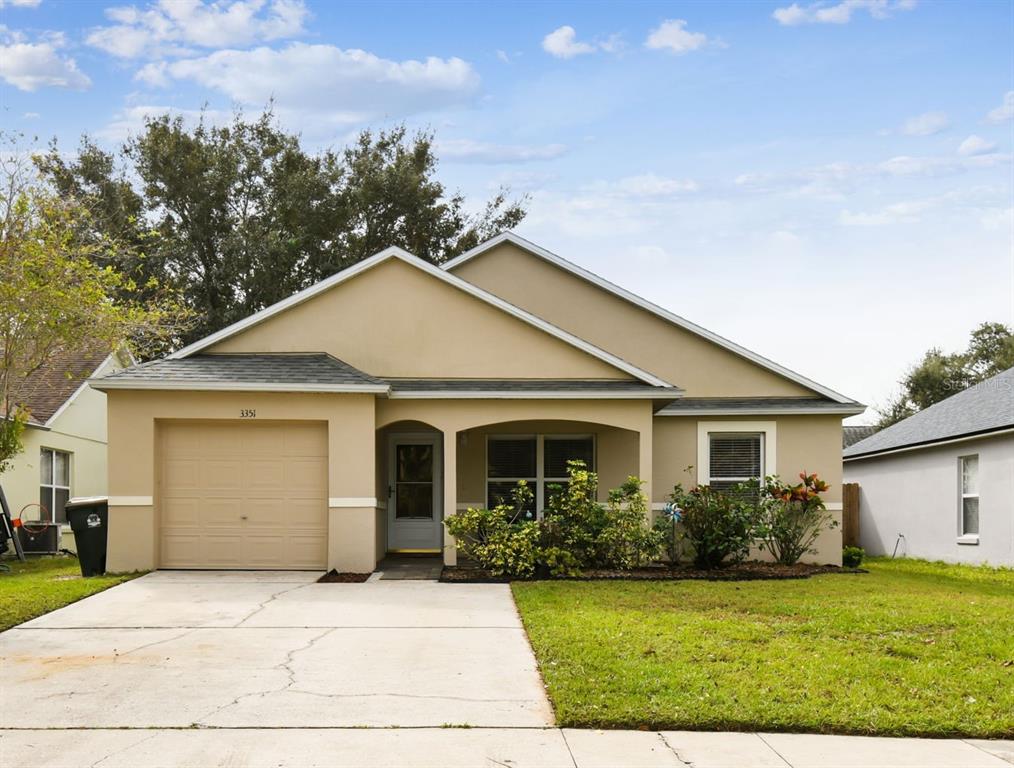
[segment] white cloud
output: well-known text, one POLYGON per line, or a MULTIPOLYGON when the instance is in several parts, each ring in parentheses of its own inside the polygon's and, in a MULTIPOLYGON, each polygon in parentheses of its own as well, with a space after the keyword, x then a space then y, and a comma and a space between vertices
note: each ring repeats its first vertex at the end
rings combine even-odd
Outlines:
POLYGON ((479 142, 466 139, 439 141, 436 148, 438 156, 444 160, 468 163, 491 164, 512 164, 553 159, 561 156, 567 152, 567 145, 559 144, 537 145, 507 145, 479 142))
POLYGON ((926 136, 935 134, 945 129, 951 124, 947 114, 939 111, 925 113, 912 117, 905 121, 901 129, 904 134, 912 136, 926 136))
POLYGON ((820 2, 801 6, 795 2, 789 6, 778 8, 772 13, 772 17, 782 25, 791 26, 816 23, 848 24, 854 12, 861 10, 868 11, 873 19, 887 19, 894 10, 912 10, 916 5, 915 0, 845 0, 836 4, 820 2))
POLYGON ((839 222, 846 226, 880 226, 898 223, 915 223, 920 221, 922 214, 936 205, 937 200, 923 200, 905 201, 889 205, 876 212, 865 212, 854 213, 848 210, 843 210, 839 217, 839 222))
POLYGON ((208 125, 225 125, 234 117, 231 112, 220 110, 199 110, 179 109, 169 106, 147 105, 137 105, 121 110, 110 123, 95 133, 98 137, 111 142, 121 142, 142 129, 147 118, 168 114, 182 117, 188 125, 195 125, 202 117, 208 125))
POLYGON ((172 80, 188 80, 219 92, 241 105, 261 107, 273 98, 281 115, 287 110, 294 110, 330 125, 351 124, 381 117, 402 116, 465 103, 471 100, 479 86, 479 76, 469 63, 458 58, 392 61, 361 50, 344 50, 333 46, 293 43, 282 49, 221 50, 202 57, 190 58, 148 66, 138 72, 138 78, 150 85, 163 85, 172 80))
POLYGON ((577 41, 575 29, 567 24, 558 28, 545 36, 542 42, 542 46, 545 51, 558 58, 568 59, 579 55, 593 53, 596 49, 596 45, 584 42, 577 41))
POLYGON ((30 92, 45 87, 56 87, 83 90, 91 86, 91 79, 79 70, 74 59, 63 55, 59 51, 65 45, 62 33, 49 33, 37 42, 26 42, 20 34, 9 35, 0 42, 0 78, 20 90, 30 92))
POLYGON ((702 48, 708 44, 708 36, 702 33, 692 33, 686 29, 687 21, 680 19, 664 20, 660 26, 653 30, 646 39, 645 46, 650 49, 664 49, 676 54, 682 54, 702 48))
POLYGON ((997 147, 996 143, 988 141, 977 135, 970 135, 960 144, 957 150, 958 154, 967 157, 989 154, 995 151, 997 147))
POLYGON ((34 8, 39 6, 42 0, 0 0, 0 9, 7 7, 13 7, 34 8))
POLYGON ((24 119, 38 119, 41 115, 37 112, 26 112, 22 115, 24 119))
POLYGON ((1002 104, 988 113, 986 117, 986 122, 995 124, 1011 120, 1014 115, 1014 91, 1007 91, 1004 96, 1002 104))
POLYGON ((656 245, 635 245, 626 247, 624 254, 628 259, 638 263, 639 266, 648 267, 661 266, 666 264, 671 260, 671 256, 663 247, 656 245))
POLYGON ((258 42, 289 38, 302 34, 309 13, 302 0, 221 0, 209 3, 198 0, 159 0, 143 9, 133 6, 107 8, 106 15, 115 25, 96 28, 85 38, 89 44, 120 58, 155 58, 167 55, 187 55, 200 48, 245 47, 258 42))
POLYGON ((601 182, 593 187, 601 191, 611 191, 616 194, 628 197, 650 198, 655 197, 669 197, 698 191, 699 187, 696 181, 689 179, 680 179, 660 176, 649 173, 625 177, 611 184, 601 182))
POLYGON ((496 53, 497 59, 503 63, 510 63, 510 57, 506 51, 502 50, 497 50, 496 53))

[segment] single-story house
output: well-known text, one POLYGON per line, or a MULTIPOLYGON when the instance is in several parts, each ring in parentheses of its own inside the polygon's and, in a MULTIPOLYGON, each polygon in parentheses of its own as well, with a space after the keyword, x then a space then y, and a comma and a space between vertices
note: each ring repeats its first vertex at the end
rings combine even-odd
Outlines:
POLYGON ((843 450, 860 441, 876 433, 880 428, 874 425, 844 425, 842 432, 842 448, 843 450))
POLYGON ((859 484, 861 545, 871 554, 894 554, 956 562, 1014 566, 1014 367, 950 397, 847 448, 844 452, 844 481, 859 484))
MULTIPOLYGON (((465 508, 495 504, 522 478, 536 491, 530 515, 540 515, 552 485, 564 479, 567 459, 583 458, 600 476, 603 496, 631 475, 639 476, 655 509, 661 509, 674 483, 723 485, 765 474, 816 471, 831 483, 830 506, 840 516, 841 418, 863 412, 863 405, 667 311, 509 232, 438 267, 393 246, 301 292, 157 361, 93 380, 92 385, 109 395, 109 569, 194 568, 332 569, 367 573, 388 552, 433 552, 453 564, 458 553, 441 520, 465 508)), ((820 562, 840 563, 841 530, 828 530, 818 542, 820 562)))
POLYGON ((114 373, 124 367, 117 353, 86 347, 61 350, 37 370, 14 386, 14 400, 30 413, 22 439, 24 450, 14 458, 12 467, 0 478, 12 515, 16 516, 24 509, 24 521, 45 521, 61 526, 61 548, 74 550, 74 539, 67 522, 64 507, 68 499, 77 496, 105 495, 107 478, 107 433, 106 394, 87 385, 88 378, 114 373))

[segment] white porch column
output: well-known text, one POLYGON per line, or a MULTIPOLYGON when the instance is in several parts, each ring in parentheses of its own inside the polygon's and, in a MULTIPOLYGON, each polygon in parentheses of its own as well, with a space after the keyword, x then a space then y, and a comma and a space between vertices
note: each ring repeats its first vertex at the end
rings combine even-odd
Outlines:
POLYGON ((648 428, 639 431, 639 459, 638 476, 643 483, 642 490, 647 497, 649 511, 653 500, 652 477, 653 457, 652 453, 653 435, 649 423, 648 428))
MULTIPOLYGON (((457 437, 457 430, 453 429, 443 429, 443 518, 446 519, 456 514, 457 509, 457 496, 456 492, 457 484, 457 461, 456 457, 457 437)), ((457 564, 456 549, 456 541, 447 531, 445 526, 443 532, 443 560, 445 565, 452 566, 457 564)))

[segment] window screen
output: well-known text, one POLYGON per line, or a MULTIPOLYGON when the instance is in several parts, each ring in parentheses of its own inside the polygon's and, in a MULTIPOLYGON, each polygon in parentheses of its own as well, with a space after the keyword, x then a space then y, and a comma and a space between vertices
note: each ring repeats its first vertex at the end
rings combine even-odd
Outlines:
POLYGON ((960 457, 961 471, 961 535, 979 535, 979 526, 978 455, 960 457))
POLYGON ((710 433, 709 438, 709 473, 708 484, 714 489, 723 490, 742 482, 763 477, 763 435, 759 433, 710 433))

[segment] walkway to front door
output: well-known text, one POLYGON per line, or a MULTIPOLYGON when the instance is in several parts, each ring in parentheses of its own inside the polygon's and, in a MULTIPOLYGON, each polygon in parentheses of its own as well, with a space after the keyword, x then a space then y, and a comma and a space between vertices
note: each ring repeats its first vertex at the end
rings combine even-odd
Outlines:
POLYGON ((376 570, 382 580, 427 580, 434 581, 440 578, 444 565, 441 557, 388 554, 377 566, 376 570))

